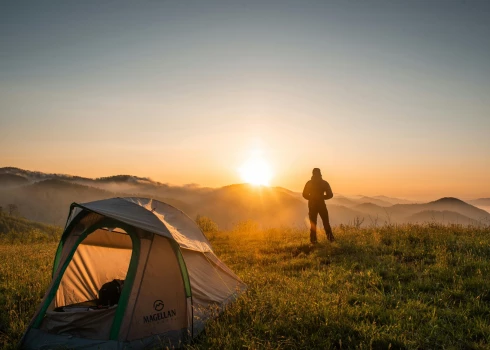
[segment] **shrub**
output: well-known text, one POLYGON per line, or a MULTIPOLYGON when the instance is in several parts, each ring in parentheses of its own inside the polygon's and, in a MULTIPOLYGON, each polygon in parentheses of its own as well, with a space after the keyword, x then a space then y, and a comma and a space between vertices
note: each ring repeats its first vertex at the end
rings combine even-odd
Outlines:
POLYGON ((219 229, 217 224, 211 219, 210 218, 205 216, 197 215, 196 220, 195 220, 197 224, 204 233, 217 233, 219 229))
POLYGON ((233 230, 234 231, 242 233, 251 233, 259 231, 259 227, 258 223, 254 221, 249 219, 249 220, 240 221, 235 224, 233 230))

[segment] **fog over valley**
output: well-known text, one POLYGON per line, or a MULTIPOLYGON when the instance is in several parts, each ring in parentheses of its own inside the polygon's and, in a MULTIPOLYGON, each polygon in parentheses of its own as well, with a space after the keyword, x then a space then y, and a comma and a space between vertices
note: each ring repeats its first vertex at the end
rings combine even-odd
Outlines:
MULTIPOLYGON (((164 201, 183 211, 193 219, 200 215, 207 216, 217 223, 220 229, 231 229, 238 223, 251 220, 264 227, 296 226, 307 227, 307 205, 301 194, 281 187, 255 186, 247 184, 237 184, 216 188, 200 187, 196 185, 175 186, 153 181, 148 178, 125 175, 119 175, 94 179, 77 176, 43 173, 8 167, 0 168, 0 205, 5 213, 14 208, 17 214, 31 220, 64 226, 70 205, 73 201, 80 203, 114 197, 145 197, 164 201)), ((490 198, 461 199, 446 197, 427 202, 416 202, 405 199, 382 196, 346 196, 337 193, 327 202, 331 225, 350 224, 362 226, 407 223, 433 223, 475 225, 490 225, 490 213, 485 210, 490 208, 490 198)))

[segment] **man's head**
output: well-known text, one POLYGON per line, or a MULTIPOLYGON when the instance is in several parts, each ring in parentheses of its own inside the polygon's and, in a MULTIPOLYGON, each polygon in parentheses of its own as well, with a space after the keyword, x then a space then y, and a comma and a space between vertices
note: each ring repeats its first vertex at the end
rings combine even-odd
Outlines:
POLYGON ((319 168, 314 168, 312 172, 312 175, 315 176, 321 176, 321 172, 319 168))

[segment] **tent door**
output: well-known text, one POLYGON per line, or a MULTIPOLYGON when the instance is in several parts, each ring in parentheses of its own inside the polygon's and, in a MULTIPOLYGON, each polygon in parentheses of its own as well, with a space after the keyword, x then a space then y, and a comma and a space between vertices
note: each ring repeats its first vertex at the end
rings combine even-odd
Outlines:
POLYGON ((88 337, 94 339, 116 339, 134 279, 139 255, 139 239, 132 227, 120 222, 109 219, 103 219, 83 232, 73 246, 69 255, 55 279, 41 311, 33 324, 33 328, 40 328, 52 333, 66 333, 81 337, 88 337), (100 286, 114 279, 123 279, 124 283, 118 304, 110 308, 100 310, 92 308, 76 308, 78 303, 91 302, 95 304, 100 286))

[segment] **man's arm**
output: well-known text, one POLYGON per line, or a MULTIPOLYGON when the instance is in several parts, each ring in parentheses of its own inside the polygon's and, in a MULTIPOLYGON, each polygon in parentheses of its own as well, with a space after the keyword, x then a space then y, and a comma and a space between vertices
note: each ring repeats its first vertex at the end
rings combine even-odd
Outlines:
POLYGON ((326 180, 325 183, 325 190, 326 194, 324 195, 324 199, 327 200, 333 198, 333 193, 331 188, 328 182, 326 180))
POLYGON ((309 200, 310 199, 309 180, 305 185, 302 195, 306 200, 309 200))

